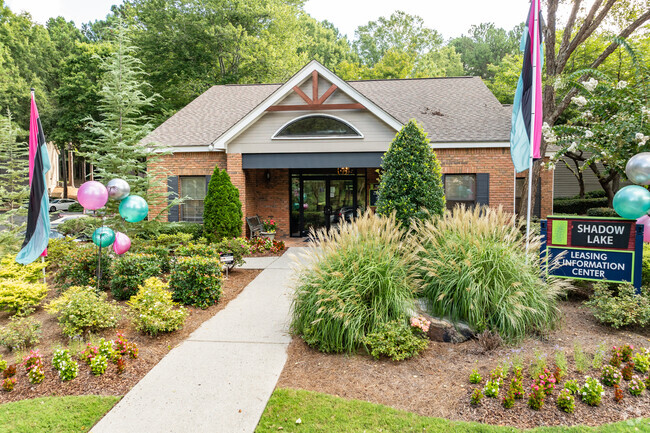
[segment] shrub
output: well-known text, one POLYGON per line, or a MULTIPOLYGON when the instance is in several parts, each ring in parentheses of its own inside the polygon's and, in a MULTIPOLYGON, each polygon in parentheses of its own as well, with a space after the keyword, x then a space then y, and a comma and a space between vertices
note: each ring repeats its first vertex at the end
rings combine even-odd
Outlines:
POLYGON ((643 326, 647 324, 650 319, 650 294, 647 287, 643 287, 641 296, 636 295, 634 287, 628 283, 618 285, 616 294, 607 283, 596 283, 594 286, 594 292, 590 300, 584 303, 590 308, 597 320, 604 324, 617 328, 636 324, 643 326))
POLYGON ((472 393, 470 400, 470 404, 474 406, 478 406, 484 396, 480 388, 476 388, 472 393))
POLYGON ((445 209, 445 198, 440 163, 423 130, 415 120, 411 120, 400 130, 391 143, 382 160, 380 181, 378 190, 377 213, 386 217, 395 211, 396 218, 404 227, 408 227, 412 219, 420 219, 428 217, 427 211, 433 215, 442 215, 445 209))
POLYGON ((72 203, 68 208, 68 212, 83 212, 84 210, 83 206, 78 203, 72 203))
POLYGON ((62 223, 57 227, 58 231, 67 236, 76 237, 84 235, 90 238, 96 229, 103 225, 101 218, 87 217, 70 219, 62 223))
POLYGON ((219 299, 222 293, 221 282, 222 284, 221 265, 219 260, 214 258, 200 257, 184 257, 179 259, 174 265, 171 272, 169 286, 173 292, 172 299, 187 305, 192 305, 204 309, 216 303, 219 299))
POLYGON ((512 392, 515 399, 523 399, 524 395, 523 388, 523 376, 520 369, 519 374, 515 373, 515 378, 514 376, 511 380, 510 388, 509 392, 512 392))
MULTIPOLYGON (((62 289, 66 289, 73 286, 96 286, 97 282, 96 276, 97 272, 98 250, 94 245, 86 244, 88 245, 78 245, 67 254, 62 260, 59 266, 59 270, 56 274, 54 280, 57 285, 62 289)), ((112 278, 112 259, 108 252, 108 247, 102 250, 101 262, 102 278, 100 288, 105 290, 110 288, 110 282, 112 278)))
POLYGON ((128 304, 133 314, 133 323, 135 328, 139 331, 154 336, 160 333, 167 332, 171 332, 181 328, 188 314, 187 310, 182 307, 176 309, 171 297, 171 293, 167 290, 168 285, 156 278, 148 278, 139 289, 136 295, 131 298, 128 304))
POLYGON ((15 260, 17 255, 7 255, 0 259, 0 284, 5 280, 14 280, 23 281, 31 283, 42 281, 43 277, 43 269, 46 265, 37 261, 27 265, 18 264, 15 260))
POLYGON ((503 399, 502 405, 503 404, 504 409, 509 409, 513 407, 515 402, 515 398, 514 394, 511 389, 509 389, 506 395, 503 399))
POLYGON ((171 270, 170 253, 167 248, 160 246, 143 246, 135 249, 131 248, 130 252, 137 254, 143 254, 148 255, 155 256, 160 265, 160 269, 162 273, 167 273, 171 270))
POLYGON ((48 253, 46 259, 48 271, 53 271, 58 269, 60 265, 70 253, 73 249, 77 248, 77 243, 72 238, 66 237, 64 238, 50 239, 47 247, 48 253))
POLYGON ((567 413, 573 413, 575 409, 575 399, 569 390, 563 389, 565 390, 560 391, 559 395, 557 399, 557 405, 559 409, 567 413))
POLYGON ((47 296, 48 291, 46 286, 41 283, 32 283, 22 280, 4 280, 0 282, 0 310, 14 312, 18 312, 22 310, 36 306, 47 296))
POLYGON ((540 278, 539 237, 532 240, 527 259, 525 249, 525 239, 520 232, 520 225, 513 215, 506 213, 500 208, 496 209, 476 206, 472 211, 458 206, 436 221, 424 221, 417 223, 413 241, 420 257, 417 263, 417 271, 422 282, 424 296, 428 299, 434 316, 449 316, 452 320, 465 322, 478 331, 490 330, 497 332, 508 341, 516 341, 528 334, 541 332, 552 328, 556 325, 559 315, 556 299, 559 293, 559 282, 549 277, 546 281, 540 278))
POLYGON ((28 370, 27 374, 29 382, 33 384, 38 384, 42 383, 45 377, 45 374, 42 365, 34 365, 28 370))
POLYGON ((531 393, 528 400, 528 405, 531 409, 536 410, 540 410, 543 406, 545 398, 545 394, 543 390, 536 385, 534 383, 531 387, 531 393))
POLYGON ((6 378, 13 377, 17 372, 17 364, 11 364, 4 369, 2 373, 4 378, 6 378))
POLYGON ((604 385, 609 386, 613 386, 619 384, 622 378, 622 375, 616 367, 608 365, 603 368, 601 375, 601 380, 604 385))
POLYGON ((197 256, 204 257, 219 258, 219 252, 214 244, 190 243, 180 247, 176 250, 175 255, 177 257, 195 257, 197 256))
POLYGON ((604 390, 601 384, 597 379, 586 376, 586 382, 580 390, 581 399, 587 404, 591 406, 598 406, 600 403, 604 394, 604 390))
POLYGON ((628 381, 632 379, 634 372, 635 367, 633 362, 627 362, 623 367, 621 370, 621 374, 624 380, 628 381))
POLYGON ((121 300, 127 300, 137 292, 139 286, 141 286, 146 279, 159 276, 162 272, 159 258, 153 255, 141 254, 132 254, 126 253, 114 260, 112 274, 114 275, 111 281, 111 292, 116 299, 121 300))
POLYGON ((107 368, 108 364, 108 358, 103 355, 94 356, 90 362, 90 369, 93 375, 98 376, 104 374, 107 368))
POLYGON ((469 377, 469 382, 472 384, 478 384, 482 381, 482 377, 479 372, 475 369, 473 369, 469 377))
POLYGON ((4 379, 2 386, 5 391, 9 392, 13 390, 15 386, 16 382, 16 377, 9 377, 4 379))
POLYGON ((623 390, 621 389, 619 385, 614 385, 614 401, 618 403, 618 402, 622 401, 622 400, 624 396, 623 390))
POLYGON ((8 365, 7 361, 2 358, 2 355, 0 355, 0 372, 2 372, 6 369, 8 365))
POLYGON ((120 308, 113 302, 107 302, 105 293, 97 294, 93 288, 88 287, 72 286, 59 297, 48 304, 46 310, 52 314, 56 315, 59 323, 64 334, 70 337, 81 336, 90 332, 95 332, 100 330, 117 326, 120 315, 120 308))
POLYGON ((363 339, 363 344, 367 346, 370 354, 377 359, 383 356, 387 357, 394 361, 401 361, 412 357, 423 351, 428 345, 428 340, 415 334, 411 327, 402 322, 396 321, 391 321, 380 325, 363 339))
POLYGON ((645 351, 635 354, 633 358, 634 365, 636 370, 641 373, 647 373, 650 368, 650 355, 646 348, 645 351))
POLYGON ((642 393, 646 388, 645 384, 643 380, 637 376, 632 377, 632 378, 628 387, 629 392, 634 396, 640 396, 642 393))
POLYGON ((500 381, 498 380, 489 380, 488 382, 487 380, 485 387, 484 386, 483 392, 486 397, 493 398, 497 398, 498 396, 500 385, 500 381))
POLYGON ((591 208, 587 210, 587 216, 604 217, 619 217, 619 216, 613 208, 605 207, 594 207, 596 208, 591 208))
POLYGON ((78 374, 78 363, 72 359, 71 355, 69 350, 65 349, 59 349, 54 352, 52 364, 58 373, 62 381, 68 381, 74 379, 78 374))
POLYGON ((601 197, 597 198, 587 198, 583 199, 575 198, 558 198, 553 201, 553 214, 570 214, 585 215, 589 209, 607 207, 608 203, 607 197, 601 197))
POLYGON ((207 193, 204 202, 204 212, 203 216, 204 226, 204 234, 207 239, 212 242, 216 242, 220 241, 224 238, 240 237, 242 230, 242 205, 239 196, 239 190, 231 183, 231 179, 226 170, 221 170, 216 166, 210 180, 207 193))
POLYGON ((315 233, 315 248, 309 249, 306 263, 297 272, 291 329, 313 347, 324 352, 354 352, 362 342, 365 336, 377 330, 382 325, 394 320, 405 323, 410 317, 409 311, 413 310, 413 295, 415 283, 412 267, 413 257, 407 244, 402 240, 403 234, 394 215, 388 217, 372 215, 368 212, 350 223, 342 224, 338 230, 327 231, 321 230, 315 233))
POLYGON ((25 349, 33 346, 39 343, 41 335, 41 323, 30 317, 18 315, 11 318, 8 324, 0 329, 0 345, 1 345, 12 351, 25 349))
POLYGON ((161 234, 174 235, 180 233, 188 233, 192 235, 192 239, 195 240, 199 239, 203 234, 203 225, 200 223, 178 222, 170 222, 146 221, 137 232, 136 239, 152 240, 156 239, 161 234))
POLYGON ((234 266, 241 266, 244 262, 244 256, 250 253, 250 248, 246 239, 244 238, 231 238, 229 239, 224 239, 220 242, 214 245, 219 254, 223 254, 228 253, 233 254, 234 258, 234 266))
POLYGON ((166 248, 168 251, 173 252, 180 247, 186 245, 192 241, 192 235, 187 233, 177 233, 175 234, 161 234, 152 242, 153 246, 166 248))

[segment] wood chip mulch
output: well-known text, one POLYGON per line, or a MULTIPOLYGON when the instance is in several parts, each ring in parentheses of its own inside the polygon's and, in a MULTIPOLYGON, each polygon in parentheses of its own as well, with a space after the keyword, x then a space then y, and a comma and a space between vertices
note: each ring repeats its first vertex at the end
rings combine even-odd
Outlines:
MULTIPOLYGON (((605 342, 609 351, 612 345, 633 344, 637 347, 650 347, 650 329, 617 330, 598 324, 591 313, 580 302, 566 301, 561 303, 563 321, 558 329, 543 339, 528 339, 518 346, 504 347, 490 353, 484 353, 476 341, 454 344, 432 342, 427 350, 418 357, 398 363, 387 360, 377 360, 362 354, 353 356, 324 354, 310 348, 299 338, 295 336, 289 348, 289 357, 278 383, 277 387, 306 389, 352 399, 357 399, 387 405, 421 415, 526 428, 548 425, 594 425, 650 416, 650 391, 646 391, 639 397, 632 396, 627 390, 627 382, 623 382, 625 398, 619 403, 613 402, 613 388, 605 387, 605 394, 600 407, 590 407, 576 399, 576 411, 571 415, 557 409, 555 402, 559 388, 548 398, 540 412, 527 408, 526 399, 516 401, 513 409, 503 409, 501 399, 505 394, 509 381, 501 388, 498 399, 484 398, 478 409, 469 404, 471 392, 479 385, 471 385, 467 379, 473 368, 477 368, 483 377, 482 387, 491 370, 504 360, 517 354, 527 359, 526 366, 533 358, 535 349, 546 354, 549 367, 554 366, 554 353, 559 350, 565 350, 569 364, 567 377, 561 382, 575 377, 582 384, 586 375, 599 378, 600 373, 593 370, 584 374, 575 373, 573 358, 573 343, 578 341, 587 353, 593 354, 600 343, 605 342)), ((523 386, 527 394, 531 381, 527 375, 523 386)))
MULTIPOLYGON (((18 366, 17 381, 14 391, 6 392, 0 389, 0 404, 8 402, 45 396, 59 396, 92 394, 97 395, 124 395, 172 349, 184 340, 205 321, 212 317, 221 310, 243 290, 261 271, 253 270, 236 269, 230 272, 228 280, 224 280, 222 297, 217 304, 204 310, 188 306, 190 313, 182 329, 178 331, 153 337, 141 334, 133 328, 127 318, 123 318, 116 329, 100 333, 97 338, 115 339, 117 330, 122 332, 128 340, 137 343, 139 350, 139 359, 127 359, 126 369, 121 375, 117 374, 116 366, 109 362, 107 372, 99 377, 91 374, 89 366, 79 359, 79 375, 70 382, 62 382, 51 365, 52 353, 58 347, 66 347, 69 343, 68 338, 63 335, 55 318, 40 308, 32 316, 43 323, 43 334, 40 342, 35 348, 40 350, 45 362, 45 379, 41 384, 33 385, 29 382, 22 367, 18 366)), ((22 361, 20 353, 13 353, 2 347, 0 353, 9 364, 22 361)), ((3 313, 0 317, 0 326, 6 325, 9 316, 3 313)), ((56 296, 53 289, 45 303, 56 296)), ((123 307, 125 302, 119 302, 123 307)))

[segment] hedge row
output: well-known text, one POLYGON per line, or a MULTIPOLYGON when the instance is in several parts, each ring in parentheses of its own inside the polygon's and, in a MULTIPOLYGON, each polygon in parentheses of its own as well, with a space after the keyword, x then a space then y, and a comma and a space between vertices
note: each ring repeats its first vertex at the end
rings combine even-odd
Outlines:
POLYGON ((596 198, 588 198, 582 199, 568 198, 570 199, 560 198, 554 200, 553 212, 556 214, 560 213, 565 214, 575 214, 582 215, 587 214, 588 211, 593 208, 600 208, 607 207, 608 203, 608 199, 605 197, 598 197, 596 198))

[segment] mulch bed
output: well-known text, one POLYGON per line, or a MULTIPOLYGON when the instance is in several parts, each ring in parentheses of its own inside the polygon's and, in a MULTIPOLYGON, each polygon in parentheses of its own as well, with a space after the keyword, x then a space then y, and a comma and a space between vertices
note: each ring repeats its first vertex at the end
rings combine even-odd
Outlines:
MULTIPOLYGON (((219 303, 204 310, 188 306, 190 312, 182 329, 172 333, 151 337, 140 333, 133 328, 128 318, 123 318, 116 329, 108 330, 96 336, 114 340, 118 331, 122 332, 128 340, 137 343, 139 350, 139 359, 127 359, 126 369, 121 375, 117 374, 116 366, 109 362, 107 372, 99 377, 91 374, 89 366, 79 360, 79 375, 70 382, 63 382, 59 379, 58 374, 51 366, 52 353, 59 346, 65 346, 69 344, 68 338, 62 334, 55 318, 40 308, 32 315, 43 324, 41 342, 38 346, 45 362, 45 379, 41 384, 33 385, 28 381, 23 368, 19 366, 17 376, 18 380, 13 391, 7 392, 0 390, 0 403, 45 396, 59 396, 92 394, 97 395, 124 395, 172 349, 184 340, 205 321, 212 317, 221 310, 243 290, 261 271, 236 269, 230 272, 228 280, 224 280, 223 293, 219 303)), ((0 348, 0 353, 9 364, 23 361, 4 348, 0 348)), ((3 313, 0 317, 0 326, 6 324, 9 316, 3 313)), ((55 289, 50 295, 44 303, 55 297, 55 289)))
MULTIPOLYGON (((555 401, 559 388, 545 402, 544 407, 538 412, 527 408, 527 399, 516 401, 513 409, 503 409, 501 399, 505 394, 509 381, 501 388, 498 399, 485 398, 477 409, 469 404, 471 392, 479 385, 471 385, 467 379, 473 368, 477 368, 484 378, 503 360, 517 353, 523 356, 528 362, 533 359, 535 349, 546 354, 549 367, 554 366, 554 353, 558 350, 565 350, 569 364, 569 373, 562 381, 575 378, 584 383, 584 376, 574 373, 573 344, 577 340, 587 353, 593 354, 600 343, 605 342, 609 350, 613 345, 633 344, 637 347, 650 347, 650 329, 617 330, 598 324, 591 313, 578 301, 566 301, 561 303, 564 318, 559 329, 542 339, 528 339, 518 346, 501 348, 486 354, 476 341, 454 344, 432 342, 427 350, 418 357, 398 363, 388 360, 376 360, 366 355, 355 356, 323 354, 310 348, 299 338, 295 337, 289 348, 289 357, 277 386, 281 388, 297 388, 321 392, 346 398, 363 400, 390 406, 422 415, 440 417, 462 421, 472 421, 525 428, 547 425, 596 425, 650 415, 650 392, 645 390, 641 397, 633 397, 627 390, 627 382, 623 381, 625 397, 621 403, 613 402, 613 388, 607 387, 600 407, 590 407, 576 399, 576 411, 571 415, 557 409, 555 401)), ((527 394, 531 381, 525 374, 524 388, 527 394)), ((600 372, 591 371, 584 374, 599 378, 600 372)))

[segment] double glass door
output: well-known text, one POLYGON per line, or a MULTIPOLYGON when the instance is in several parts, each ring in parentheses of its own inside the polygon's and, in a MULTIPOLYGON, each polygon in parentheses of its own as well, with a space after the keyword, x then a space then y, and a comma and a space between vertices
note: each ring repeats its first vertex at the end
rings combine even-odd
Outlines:
POLYGON ((355 175, 324 175, 299 173, 292 176, 291 207, 291 230, 292 236, 307 236, 312 229, 317 230, 321 228, 332 229, 344 221, 351 221, 356 215, 357 209, 365 207, 365 177, 355 175))

